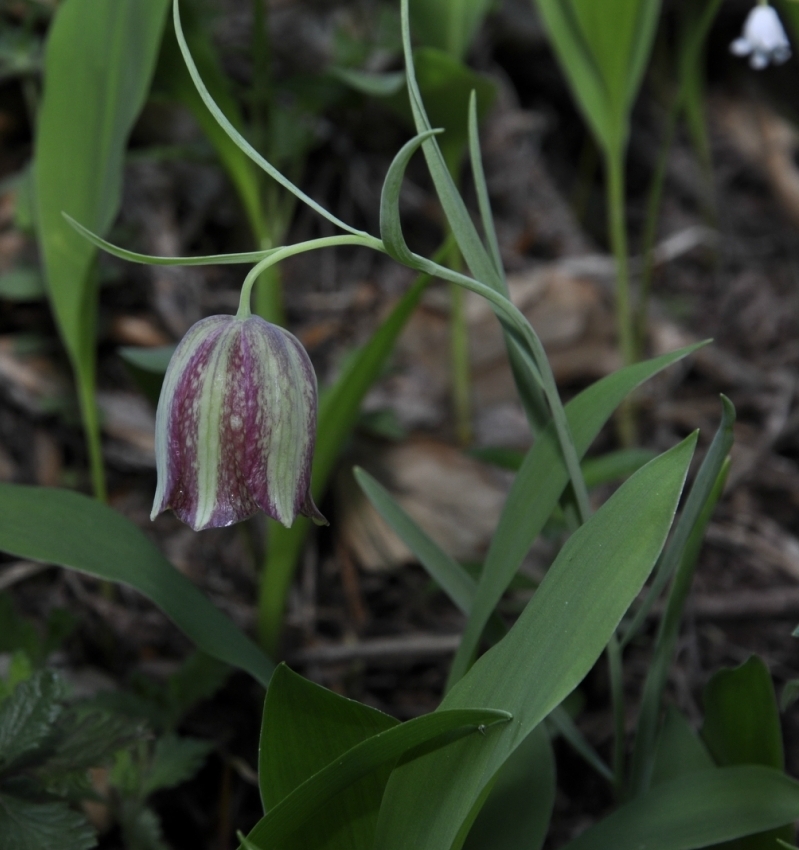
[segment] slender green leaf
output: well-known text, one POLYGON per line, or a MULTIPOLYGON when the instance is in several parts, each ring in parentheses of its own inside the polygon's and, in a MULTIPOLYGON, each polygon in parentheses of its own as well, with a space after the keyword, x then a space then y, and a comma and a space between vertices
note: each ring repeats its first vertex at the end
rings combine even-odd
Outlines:
POLYGON ((463 612, 469 614, 477 591, 477 583, 460 565, 440 548, 396 503, 385 489, 370 475, 357 467, 353 472, 359 485, 381 515, 420 561, 431 576, 463 612))
POLYGON ((259 764, 259 778, 266 814, 247 837, 259 847, 370 848, 381 795, 393 763, 405 753, 454 732, 473 732, 496 723, 509 720, 508 713, 480 710, 433 713, 402 724, 372 708, 339 696, 301 678, 282 665, 276 671, 265 704, 259 764))
POLYGON ((189 73, 194 84, 205 105, 219 125, 234 143, 258 166, 278 183, 312 209, 333 224, 354 235, 369 238, 367 234, 350 226, 329 212, 303 192, 254 149, 231 122, 214 100, 202 79, 193 58, 181 26, 179 0, 173 0, 173 20, 178 43, 189 73))
MULTIPOLYGON (((318 413, 317 438, 312 471, 312 491, 315 501, 321 501, 336 463, 357 421, 363 399, 384 368, 399 335, 418 304, 431 278, 427 275, 421 275, 363 347, 350 355, 334 385, 321 394, 318 413)), ((261 585, 260 614, 261 640, 267 648, 276 646, 282 622, 284 602, 300 552, 311 526, 309 521, 298 518, 290 530, 277 523, 270 523, 265 573, 261 585)))
MULTIPOLYGON (((456 682, 467 669, 477 649, 485 624, 531 546, 555 508, 568 482, 568 474, 561 459, 554 425, 550 424, 541 434, 529 452, 513 483, 484 563, 475 604, 471 611, 450 675, 450 682, 456 682)), ((617 407, 633 389, 663 369, 696 350, 696 346, 691 346, 643 363, 627 367, 597 382, 582 392, 564 407, 578 457, 582 457, 617 407)))
MULTIPOLYGON (((452 232, 465 261, 475 277, 498 291, 504 291, 504 280, 497 274, 493 263, 481 241, 464 203, 456 187, 441 150, 434 137, 424 143, 423 148, 432 179, 452 232)), ((408 0, 401 1, 403 46, 409 97, 417 132, 424 133, 433 129, 425 110, 414 69, 414 57, 411 43, 408 4, 408 0)))
POLYGON ((248 672, 262 684, 267 685, 273 669, 272 663, 254 644, 185 577, 174 568, 136 526, 111 508, 80 494, 65 490, 0 483, 0 550, 21 557, 67 567, 107 580, 119 582, 133 587, 156 604, 207 654, 248 672))
MULTIPOLYGON (((164 35, 156 76, 156 83, 170 96, 185 105, 191 112, 215 150, 241 201, 257 243, 265 236, 260 194, 259 175, 250 159, 220 126, 203 101, 194 84, 184 61, 173 29, 168 27, 164 35)), ((229 84, 217 57, 207 28, 189 5, 183 24, 186 42, 196 65, 211 95, 230 122, 241 133, 244 123, 238 104, 229 91, 229 84)))
POLYGON ((349 68, 333 68, 328 72, 334 77, 360 93, 373 97, 387 97, 398 93, 405 86, 405 76, 404 72, 371 73, 349 68))
POLYGON ((539 850, 546 836, 554 802, 556 787, 555 762, 550 741, 544 724, 539 724, 506 761, 498 773, 490 793, 469 832, 464 845, 465 850, 539 850))
POLYGON ((760 766, 735 766, 688 774, 656 786, 624 806, 568 844, 564 850, 677 850, 693 850, 770 829, 799 818, 799 783, 777 770, 760 766))
POLYGON ((177 345, 167 345, 149 348, 129 346, 119 347, 118 352, 123 360, 143 371, 163 376, 177 345))
POLYGON ((394 770, 382 802, 375 843, 382 850, 438 850, 451 847, 474 807, 501 766, 529 733, 576 687, 595 662, 652 569, 670 527, 696 441, 695 434, 636 473, 567 541, 532 599, 506 637, 484 655, 446 697, 439 708, 490 707, 511 711, 514 720, 484 739, 470 738, 451 745, 443 754, 427 754, 394 770))
POLYGON ((637 610, 630 624, 624 631, 622 646, 626 646, 637 633, 682 559, 686 544, 710 498, 733 442, 733 427, 735 420, 735 408, 726 396, 721 395, 722 407, 722 419, 690 492, 674 533, 657 566, 654 580, 647 593, 645 600, 637 610))
MULTIPOLYGON (((661 707, 661 700, 676 647, 684 606, 691 584, 705 529, 723 489, 729 468, 729 459, 726 454, 732 441, 731 429, 734 418, 734 407, 723 397, 725 404, 721 425, 705 458, 669 546, 659 565, 674 563, 678 565, 657 634, 654 653, 645 681, 631 765, 631 786, 637 794, 646 789, 653 764, 652 758, 661 707)), ((645 600, 644 606, 651 597, 651 591, 645 600)), ((658 583, 657 575, 653 587, 658 583)))
POLYGON ((413 266, 415 257, 406 244, 402 231, 399 208, 399 198, 406 168, 412 156, 425 140, 435 134, 443 131, 434 129, 419 134, 404 144, 393 160, 387 172, 381 192, 380 215, 380 232, 383 243, 390 256, 401 263, 413 266))
POLYGON ((598 774, 610 782, 614 782, 614 773, 593 749, 572 719, 567 710, 561 705, 554 709, 548 717, 548 721, 551 725, 589 765, 591 765, 598 774))
POLYGON ((504 276, 504 270, 490 202, 487 184, 483 167, 479 137, 478 122, 477 99, 476 91, 472 90, 469 102, 468 133, 469 140, 470 162, 477 195, 483 229, 492 259, 499 275, 504 276))
POLYGON ((97 235, 67 213, 63 213, 63 217, 78 233, 95 246, 119 258, 133 262, 151 265, 182 266, 228 264, 244 264, 257 263, 279 250, 275 248, 266 250, 249 252, 191 257, 161 257, 142 254, 118 247, 97 235))

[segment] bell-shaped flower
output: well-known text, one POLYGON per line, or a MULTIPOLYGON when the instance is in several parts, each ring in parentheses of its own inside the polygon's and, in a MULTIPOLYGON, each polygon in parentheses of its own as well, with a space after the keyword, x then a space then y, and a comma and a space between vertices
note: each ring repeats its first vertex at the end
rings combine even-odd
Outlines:
POLYGON ((737 56, 750 56, 749 62, 752 69, 761 70, 771 62, 782 64, 790 58, 791 54, 790 44, 776 11, 769 5, 761 3, 751 10, 745 22, 742 36, 731 43, 730 51, 737 56))
POLYGON ((326 525, 310 494, 311 468, 316 432, 317 400, 316 374, 301 343, 290 333, 257 317, 212 316, 196 323, 185 336, 172 356, 164 380, 156 415, 156 458, 158 482, 151 519, 168 508, 195 530, 231 525, 255 514, 259 509, 288 528, 300 513, 326 525))

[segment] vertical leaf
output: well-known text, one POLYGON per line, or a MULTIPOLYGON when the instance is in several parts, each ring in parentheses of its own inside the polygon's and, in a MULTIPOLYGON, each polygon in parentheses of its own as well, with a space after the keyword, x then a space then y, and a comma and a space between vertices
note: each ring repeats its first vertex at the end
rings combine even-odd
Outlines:
POLYGON ((92 447, 95 488, 103 493, 97 414, 93 396, 94 386, 97 282, 94 267, 96 249, 77 234, 60 215, 64 210, 94 231, 103 234, 111 224, 119 206, 122 177, 123 156, 129 132, 146 96, 155 64, 168 0, 116 0, 100 4, 91 0, 68 0, 60 5, 50 30, 45 57, 44 94, 38 119, 35 149, 35 209, 48 289, 58 327, 78 379, 85 425, 92 447))
POLYGON ((394 770, 384 796, 374 845, 382 850, 438 850, 451 847, 500 767, 535 727, 579 684, 615 631, 621 617, 642 586, 660 552, 672 520, 696 440, 695 434, 636 473, 567 541, 535 595, 506 637, 480 659, 442 702, 440 709, 487 707, 504 709, 514 715, 511 723, 481 740, 467 739, 451 744, 444 754, 430 753, 394 770))

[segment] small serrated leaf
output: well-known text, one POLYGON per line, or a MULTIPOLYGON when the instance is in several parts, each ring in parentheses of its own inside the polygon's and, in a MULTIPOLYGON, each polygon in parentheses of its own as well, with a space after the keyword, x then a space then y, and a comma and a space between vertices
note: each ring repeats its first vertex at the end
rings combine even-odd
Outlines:
POLYGON ((156 742, 149 768, 144 773, 141 791, 142 796, 145 797, 159 790, 173 787, 191 778, 202 766, 208 754, 214 748, 212 743, 193 738, 181 737, 167 733, 156 742))
POLYGON ((64 685, 51 670, 43 670, 18 685, 12 694, 0 706, 0 772, 6 772, 35 750, 51 734, 53 725, 62 710, 60 702, 64 695, 64 685))
POLYGON ((97 844, 94 832, 84 817, 64 803, 38 803, 0 793, 0 846, 9 850, 88 850, 97 844))

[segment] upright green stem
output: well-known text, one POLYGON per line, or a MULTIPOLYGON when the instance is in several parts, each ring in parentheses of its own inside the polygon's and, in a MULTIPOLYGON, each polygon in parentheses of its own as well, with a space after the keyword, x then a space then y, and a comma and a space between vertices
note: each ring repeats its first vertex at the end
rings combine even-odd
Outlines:
MULTIPOLYGON (((626 222, 626 208, 623 152, 607 154, 607 201, 609 220, 609 237, 616 264, 616 286, 615 293, 616 319, 619 348, 624 366, 632 365, 637 359, 631 301, 626 222)), ((617 421, 620 440, 625 447, 635 444, 635 418, 633 406, 628 402, 620 407, 617 421)))
POLYGON ((95 361, 93 353, 87 362, 79 362, 73 358, 73 367, 77 385, 78 397, 87 448, 93 492, 96 498, 102 502, 107 502, 107 494, 104 465, 102 453, 101 437, 99 415, 96 398, 96 383, 94 375, 95 361))

